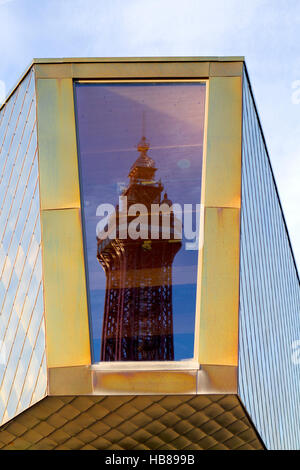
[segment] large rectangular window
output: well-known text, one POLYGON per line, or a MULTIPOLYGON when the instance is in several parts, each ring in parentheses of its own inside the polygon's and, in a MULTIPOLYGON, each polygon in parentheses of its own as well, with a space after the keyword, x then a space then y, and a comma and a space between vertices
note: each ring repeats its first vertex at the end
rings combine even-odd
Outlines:
POLYGON ((105 361, 159 361, 188 359, 193 357, 197 276, 198 249, 205 103, 205 82, 166 82, 76 82, 75 92, 80 174, 92 344, 94 362, 105 361))

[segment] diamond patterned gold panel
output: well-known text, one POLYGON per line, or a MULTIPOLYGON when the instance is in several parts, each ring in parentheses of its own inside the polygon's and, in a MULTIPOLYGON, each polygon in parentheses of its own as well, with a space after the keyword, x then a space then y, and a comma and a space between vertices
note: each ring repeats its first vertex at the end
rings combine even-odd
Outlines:
POLYGON ((0 112, 0 424, 6 422, 45 396, 47 380, 45 352, 44 308, 43 300, 41 246, 41 233, 39 209, 39 194, 37 148, 35 82, 33 69, 31 70, 17 88, 0 112))
POLYGON ((78 449, 89 450, 197 450, 210 449, 221 450, 234 449, 257 450, 263 448, 236 395, 208 395, 186 396, 117 396, 113 397, 91 396, 63 397, 48 397, 19 415, 0 429, 0 449, 13 450, 29 449, 34 450, 74 450, 78 449))

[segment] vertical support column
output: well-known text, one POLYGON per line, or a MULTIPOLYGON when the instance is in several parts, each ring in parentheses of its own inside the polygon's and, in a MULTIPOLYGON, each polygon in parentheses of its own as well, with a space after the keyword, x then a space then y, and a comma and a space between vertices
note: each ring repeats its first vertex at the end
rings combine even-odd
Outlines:
POLYGON ((238 323, 239 301, 239 247, 240 225, 241 191, 242 110, 242 77, 211 77, 209 81, 209 96, 207 108, 207 125, 206 140, 204 148, 204 169, 202 195, 202 204, 204 208, 204 243, 200 246, 199 261, 199 285, 197 301, 197 314, 195 356, 202 365, 215 365, 238 366, 238 323))
POLYGON ((78 169, 73 88, 72 78, 38 78, 37 83, 37 109, 40 186, 44 285, 45 305, 47 361, 48 368, 85 365, 91 364, 87 300, 81 219, 80 193, 78 169))

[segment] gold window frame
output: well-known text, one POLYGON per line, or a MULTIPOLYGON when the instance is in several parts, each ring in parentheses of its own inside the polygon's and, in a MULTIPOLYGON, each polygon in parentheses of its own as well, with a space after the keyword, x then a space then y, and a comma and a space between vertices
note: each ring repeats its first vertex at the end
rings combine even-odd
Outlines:
MULTIPOLYGON (((198 355, 198 346, 196 343, 196 307, 195 309, 194 347, 193 358, 182 361, 131 361, 115 361, 112 363, 103 362, 93 363, 92 365, 95 370, 132 370, 136 369, 141 370, 183 370, 181 369, 191 370, 199 368, 198 355)), ((127 80, 125 79, 121 80, 117 79, 113 80, 98 79, 84 80, 74 80, 73 83, 75 88, 76 83, 83 83, 88 84, 93 83, 104 84, 117 84, 129 83, 133 84, 138 83, 201 83, 205 84, 205 99, 204 122, 203 149, 206 141, 207 125, 207 102, 209 94, 208 89, 209 81, 204 79, 148 79, 127 80)), ((201 210, 199 228, 201 233, 199 235, 199 247, 202 243, 204 234, 203 230, 204 226, 204 211, 201 210)), ((203 172, 204 150, 203 150, 202 163, 202 181, 203 179, 203 172)), ((199 289, 197 288, 196 306, 198 303, 199 289)), ((202 208, 202 202, 199 196, 199 202, 202 208)), ((198 256, 198 265, 199 263, 199 254, 198 256)), ((200 254, 200 248, 198 252, 200 254)))
POLYGON ((34 60, 36 83, 41 210, 47 358, 50 394, 86 393, 99 394, 147 394, 152 393, 181 394, 217 392, 236 393, 238 354, 239 262, 239 243, 241 192, 242 85, 243 59, 195 58, 127 58, 121 59, 84 59, 34 60), (87 295, 83 245, 73 85, 75 81, 96 81, 104 82, 191 81, 206 81, 206 99, 201 200, 200 240, 195 327, 195 351, 193 361, 114 363, 91 364, 87 295))

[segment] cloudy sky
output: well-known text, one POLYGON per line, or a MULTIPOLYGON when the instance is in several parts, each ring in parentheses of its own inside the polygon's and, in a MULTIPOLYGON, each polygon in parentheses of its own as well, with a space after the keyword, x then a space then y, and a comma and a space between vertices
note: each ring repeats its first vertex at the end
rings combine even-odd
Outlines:
POLYGON ((5 89, 8 93, 33 57, 102 56, 160 56, 245 55, 268 147, 298 266, 300 262, 300 183, 299 179, 300 165, 300 0, 294 0, 180 0, 0 0, 0 101, 5 89))

